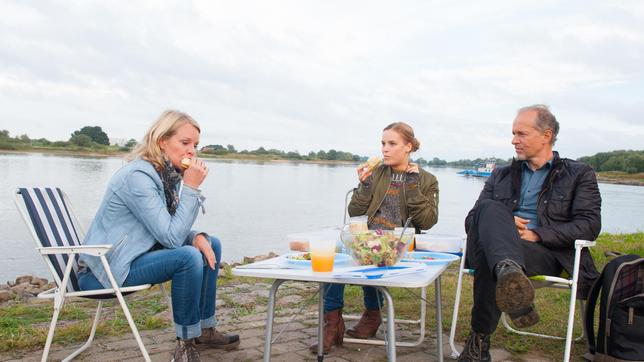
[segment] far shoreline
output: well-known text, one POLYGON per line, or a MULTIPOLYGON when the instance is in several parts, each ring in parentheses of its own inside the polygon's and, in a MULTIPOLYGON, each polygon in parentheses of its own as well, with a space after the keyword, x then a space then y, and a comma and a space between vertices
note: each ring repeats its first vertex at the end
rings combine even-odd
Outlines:
MULTIPOLYGON (((282 163, 300 163, 330 165, 358 165, 360 162, 339 160, 306 160, 288 159, 250 155, 213 155, 200 153, 199 157, 207 159, 226 161, 259 162, 282 163)), ((98 151, 47 148, 43 149, 8 150, 0 149, 0 155, 5 154, 38 154, 81 157, 104 158, 124 158, 129 152, 111 151, 102 152, 98 151)), ((606 172, 596 172, 596 175, 598 183, 632 186, 644 186, 644 174, 629 175, 623 172, 608 171, 606 172)), ((445 167, 443 166, 427 166, 430 167, 445 167)), ((458 168, 458 167, 447 166, 447 167, 458 168)))
MULTIPOLYGON (((320 160, 288 159, 269 157, 250 155, 238 155, 232 156, 228 155, 224 156, 199 153, 198 157, 204 159, 227 161, 241 161, 260 162, 283 163, 302 163, 319 164, 342 165, 357 165, 361 162, 340 160, 320 160)), ((36 154, 51 155, 79 157, 98 158, 125 158, 129 152, 111 151, 102 152, 85 150, 77 150, 55 149, 49 148, 45 149, 5 150, 0 148, 0 155, 5 154, 36 154)))

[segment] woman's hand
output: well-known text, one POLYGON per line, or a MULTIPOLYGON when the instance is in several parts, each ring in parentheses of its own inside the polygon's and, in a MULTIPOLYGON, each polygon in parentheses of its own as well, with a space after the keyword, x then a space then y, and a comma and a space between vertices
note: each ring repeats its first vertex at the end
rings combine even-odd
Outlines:
POLYGON ((417 164, 413 163, 409 163, 406 170, 406 173, 414 173, 418 174, 419 172, 419 168, 417 164))
POLYGON ((210 268, 214 270, 216 261, 215 255, 210 242, 203 234, 197 234, 193 240, 192 245, 201 252, 204 256, 210 268))
POLYGON ((208 173, 208 169, 205 165, 203 161, 199 159, 193 158, 191 163, 189 167, 184 171, 183 176, 183 180, 184 184, 196 189, 198 188, 206 177, 208 173))
POLYGON ((359 179, 360 182, 364 182, 373 172, 373 171, 374 170, 369 167, 368 168, 368 163, 364 163, 360 165, 359 165, 357 169, 357 172, 359 179))

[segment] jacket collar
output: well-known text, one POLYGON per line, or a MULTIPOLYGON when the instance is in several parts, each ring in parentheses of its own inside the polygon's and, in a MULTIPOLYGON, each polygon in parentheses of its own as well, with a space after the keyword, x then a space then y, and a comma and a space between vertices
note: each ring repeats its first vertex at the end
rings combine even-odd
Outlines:
MULTIPOLYGON (((561 166, 562 162, 560 157, 557 151, 553 151, 553 156, 552 161, 551 170, 557 169, 561 166)), ((514 156, 510 167, 513 173, 517 172, 521 173, 521 165, 523 161, 521 160, 517 160, 514 156)))

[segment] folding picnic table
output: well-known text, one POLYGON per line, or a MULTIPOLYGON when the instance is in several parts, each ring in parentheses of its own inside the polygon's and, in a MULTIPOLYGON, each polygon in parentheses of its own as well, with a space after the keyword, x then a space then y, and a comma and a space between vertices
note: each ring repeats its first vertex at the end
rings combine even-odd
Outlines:
MULTIPOLYGON (((437 350, 438 361, 443 361, 441 306, 441 290, 440 279, 441 275, 447 268, 449 263, 432 265, 427 265, 424 271, 409 274, 373 279, 341 278, 335 278, 333 274, 356 269, 356 266, 334 267, 333 273, 325 273, 313 272, 310 268, 294 267, 288 264, 284 258, 278 257, 235 268, 232 271, 233 275, 258 278, 275 279, 270 290, 268 304, 264 348, 264 361, 270 361, 272 332, 275 302, 275 296, 280 285, 287 280, 307 282, 318 282, 321 292, 325 283, 336 283, 376 287, 385 296, 387 303, 387 354, 389 361, 395 361, 396 357, 394 303, 387 288, 391 287, 410 288, 420 288, 427 287, 430 283, 435 282, 437 350)), ((324 303, 323 293, 319 292, 318 341, 318 362, 324 359, 322 350, 324 303)), ((404 262, 397 265, 406 265, 404 262)))

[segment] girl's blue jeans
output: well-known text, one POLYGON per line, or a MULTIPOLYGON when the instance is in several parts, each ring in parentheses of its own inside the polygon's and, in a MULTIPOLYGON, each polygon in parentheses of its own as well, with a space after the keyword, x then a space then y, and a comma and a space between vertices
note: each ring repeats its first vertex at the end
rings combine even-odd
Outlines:
MULTIPOLYGON (((325 284, 324 305, 324 313, 333 311, 344 307, 344 294, 345 284, 325 284)), ((362 287, 364 298, 364 304, 367 310, 379 310, 383 303, 383 295, 377 291, 374 287, 362 287)))
MULTIPOLYGON (((215 326, 216 281, 218 274, 221 257, 221 243, 216 237, 209 237, 216 259, 215 270, 210 269, 201 252, 191 246, 184 246, 174 249, 160 249, 150 251, 136 258, 131 264, 129 273, 122 286, 131 286, 145 284, 158 284, 171 280, 172 284, 171 294, 172 298, 173 318, 177 337, 184 339, 194 338, 201 335, 201 329, 215 326)), ((82 290, 102 289, 103 287, 92 273, 90 271, 79 274, 79 285, 82 290)))

